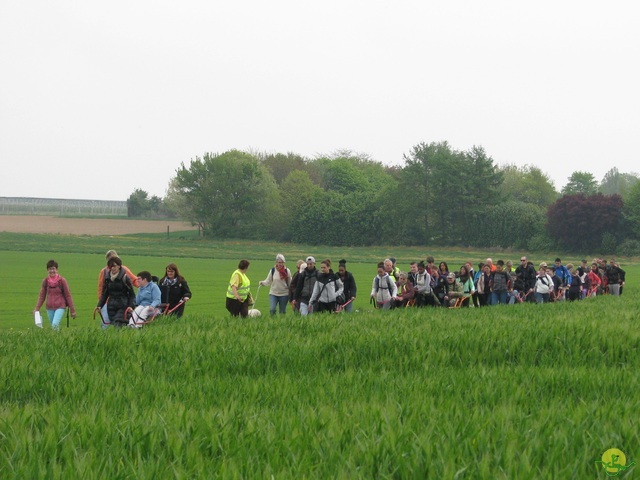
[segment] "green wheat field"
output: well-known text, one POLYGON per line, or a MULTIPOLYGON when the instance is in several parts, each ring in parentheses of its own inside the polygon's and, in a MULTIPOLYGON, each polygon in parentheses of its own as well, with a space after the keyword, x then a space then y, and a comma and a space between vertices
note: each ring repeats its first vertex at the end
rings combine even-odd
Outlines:
MULTIPOLYGON (((0 234, 2 301, 0 320, 0 478, 107 478, 111 479, 224 478, 565 479, 608 478, 598 461, 610 447, 624 451, 628 463, 640 460, 638 418, 640 413, 638 265, 622 260, 628 282, 621 297, 606 296, 573 303, 510 306, 475 309, 408 309, 383 312, 371 309, 368 299, 377 261, 394 253, 403 269, 410 261, 431 254, 457 269, 463 260, 516 259, 517 254, 399 248, 344 249, 236 242, 211 242, 187 237, 169 241, 161 236, 89 237, 0 234), (285 253, 289 267, 304 256, 347 258, 360 288, 355 313, 309 316, 268 316, 268 289, 252 289, 263 317, 233 320, 223 308, 228 278, 241 257, 252 261, 248 274, 254 285, 266 277, 277 252, 285 253), (97 277, 108 248, 115 248, 134 273, 146 269, 159 276, 168 262, 176 262, 192 288, 193 296, 182 319, 160 319, 142 329, 102 330, 92 316, 96 301, 97 277), (56 259, 74 297, 79 317, 59 332, 34 327, 32 313, 49 258, 56 259)), ((638 478, 635 465, 616 478, 638 478)), ((532 255, 534 262, 555 258, 551 255, 532 255)))

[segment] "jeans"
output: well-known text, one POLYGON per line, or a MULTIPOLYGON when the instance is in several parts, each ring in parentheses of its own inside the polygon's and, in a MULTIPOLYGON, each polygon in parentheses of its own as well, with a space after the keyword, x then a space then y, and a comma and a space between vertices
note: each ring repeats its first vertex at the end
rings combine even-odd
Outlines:
POLYGON ((535 295, 536 302, 539 304, 542 303, 549 303, 550 299, 550 294, 548 293, 540 293, 536 292, 535 295))
POLYGON ((390 301, 382 303, 378 302, 378 308, 384 310, 388 310, 392 308, 392 302, 390 301))
POLYGON ((500 304, 507 304, 508 295, 508 291, 502 291, 500 292, 492 292, 491 295, 491 304, 492 306, 500 304))
POLYGON ((270 314, 274 315, 278 306, 279 306, 279 312, 282 314, 286 313, 286 309, 288 301, 288 296, 276 296, 269 294, 270 308, 270 314))
POLYGON ((519 292, 517 290, 513 290, 513 291, 508 293, 508 304, 513 305, 511 304, 515 304, 515 303, 518 299, 519 292))
POLYGON ((110 325, 110 321, 108 313, 107 303, 105 303, 101 310, 102 318, 102 323, 101 327, 104 329, 108 328, 110 325))
POLYGON ((47 313, 51 324, 53 329, 58 330, 60 329, 60 324, 66 308, 51 310, 47 309, 47 313))

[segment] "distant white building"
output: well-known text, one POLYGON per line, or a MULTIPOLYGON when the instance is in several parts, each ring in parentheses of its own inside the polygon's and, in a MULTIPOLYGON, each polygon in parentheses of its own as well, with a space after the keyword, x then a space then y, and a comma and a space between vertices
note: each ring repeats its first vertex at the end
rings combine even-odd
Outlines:
POLYGON ((0 197, 0 215, 45 215, 68 216, 127 216, 127 201, 122 201, 89 200, 75 199, 58 199, 23 197, 0 197))

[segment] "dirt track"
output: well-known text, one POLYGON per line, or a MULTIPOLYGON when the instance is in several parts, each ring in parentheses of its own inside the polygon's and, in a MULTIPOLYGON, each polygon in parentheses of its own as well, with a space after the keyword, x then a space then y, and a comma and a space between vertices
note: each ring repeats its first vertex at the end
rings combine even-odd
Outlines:
POLYGON ((141 233, 165 233, 168 225, 171 232, 198 229, 188 223, 176 221, 158 220, 101 219, 69 218, 61 218, 49 216, 10 216, 0 216, 0 232, 85 235, 115 235, 141 233))

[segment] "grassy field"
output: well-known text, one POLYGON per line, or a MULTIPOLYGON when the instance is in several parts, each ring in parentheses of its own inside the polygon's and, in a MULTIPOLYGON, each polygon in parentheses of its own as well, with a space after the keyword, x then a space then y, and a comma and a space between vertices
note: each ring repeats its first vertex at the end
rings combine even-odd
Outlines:
MULTIPOLYGON (((10 287, 0 319, 0 376, 0 478, 576 478, 607 478, 596 462, 605 450, 616 447, 625 452, 629 462, 640 458, 640 438, 638 433, 640 344, 636 266, 626 266, 629 282, 622 297, 603 297, 575 303, 452 310, 438 309, 371 311, 367 299, 377 259, 394 253, 401 263, 428 253, 410 249, 346 250, 238 243, 167 242, 159 238, 95 238, 19 236, 0 234, 3 285, 10 287), (306 254, 350 259, 361 290, 359 313, 301 318, 291 315, 234 321, 223 310, 224 287, 239 258, 250 257, 252 282, 265 277, 278 250, 286 254, 290 264, 306 254), (155 271, 176 260, 193 287, 194 297, 183 319, 158 321, 141 330, 103 331, 89 318, 95 303, 96 278, 107 248, 117 248, 130 268, 155 271), (61 273, 69 279, 81 317, 59 333, 34 328, 31 311, 50 256, 59 260, 61 273)), ((455 265, 468 258, 477 261, 491 253, 456 251, 431 251, 455 265)), ((267 292, 260 292, 261 310, 267 311, 267 292)), ((635 478, 635 467, 617 478, 635 478)))
MULTIPOLYGON (((46 262, 53 257, 59 262, 61 274, 68 280, 78 313, 74 326, 85 326, 95 324, 92 320, 93 310, 97 302, 97 280, 100 269, 104 267, 104 253, 112 248, 118 251, 124 262, 135 273, 145 270, 160 276, 169 262, 175 262, 188 281, 194 295, 187 307, 193 314, 225 315, 224 299, 229 278, 241 258, 247 258, 252 262, 248 273, 252 282, 254 298, 258 293, 258 309, 268 313, 268 288, 257 290, 258 281, 265 278, 273 264, 277 253, 284 252, 289 267, 294 269, 296 260, 313 254, 318 261, 328 257, 336 264, 340 258, 348 259, 348 268, 355 276, 360 291, 353 307, 362 311, 370 311, 369 296, 377 262, 391 255, 396 257, 401 268, 407 269, 411 260, 423 259, 429 254, 447 261, 451 269, 456 269, 468 259, 475 263, 488 257, 516 260, 519 255, 512 252, 492 252, 468 250, 410 248, 406 247, 380 247, 362 248, 310 247, 269 243, 255 243, 239 241, 212 242, 197 238, 193 232, 176 232, 169 241, 163 234, 132 235, 103 237, 63 235, 44 235, 0 233, 0 282, 12 285, 11 292, 0 312, 0 330, 10 328, 23 328, 31 325, 32 315, 42 280, 46 275, 46 262)), ((542 261, 552 262, 556 255, 545 254, 531 257, 535 263, 542 261)), ((632 275, 635 267, 624 265, 632 275)), ((566 258, 567 261, 579 262, 579 258, 566 258)))

